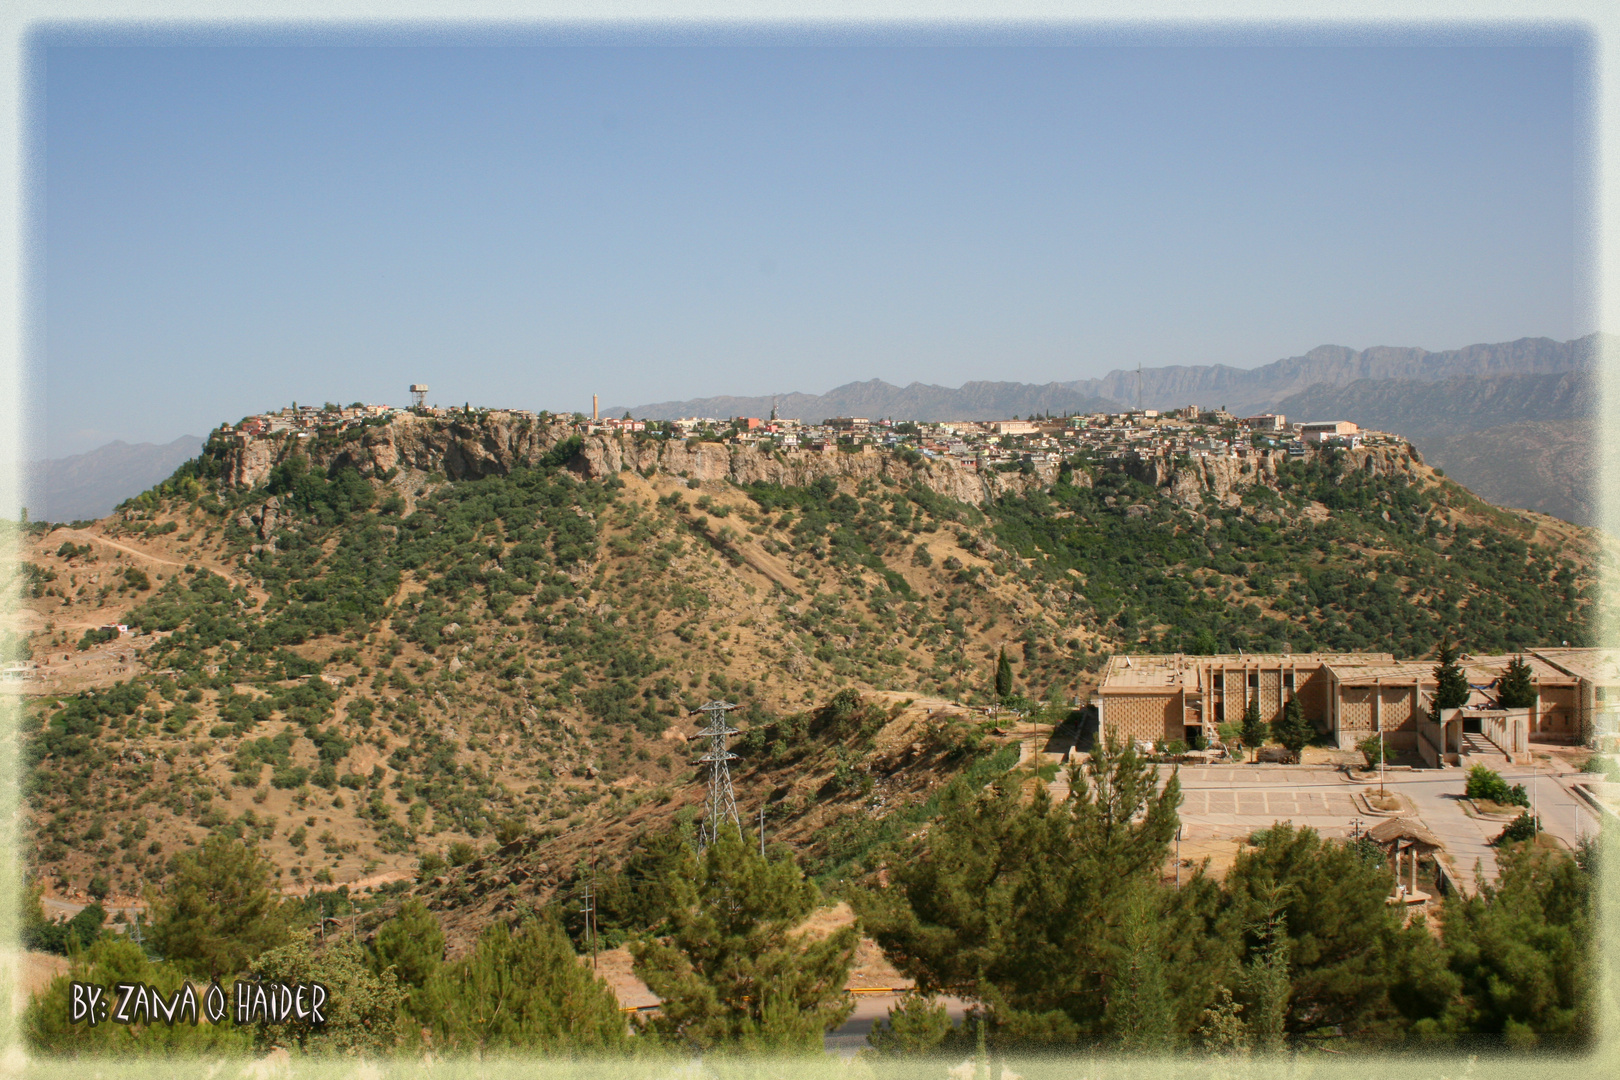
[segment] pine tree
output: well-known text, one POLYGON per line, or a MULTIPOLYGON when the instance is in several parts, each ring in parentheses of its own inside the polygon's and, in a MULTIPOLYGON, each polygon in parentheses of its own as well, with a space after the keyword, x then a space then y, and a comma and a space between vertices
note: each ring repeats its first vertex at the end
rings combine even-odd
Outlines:
POLYGON ((401 983, 411 987, 422 987, 438 970, 443 959, 444 937, 437 920, 420 899, 413 899, 406 902, 395 917, 382 924, 378 929, 373 943, 375 968, 380 971, 392 968, 401 983))
POLYGON ((817 905, 819 893, 791 860, 765 860, 734 827, 723 827, 689 876, 670 874, 662 884, 670 895, 667 937, 632 943, 635 972, 662 1001, 659 1014, 646 1024, 648 1031, 677 1045, 700 1050, 723 1048, 748 1051, 819 1052, 825 1032, 843 1021, 854 1007, 843 991, 858 939, 854 926, 845 927, 817 941, 792 932, 817 905))
POLYGON ((471 956, 441 968, 423 990, 423 1014, 431 1017, 436 1037, 446 1046, 462 1051, 528 1050, 550 1053, 609 1050, 623 1047, 628 1032, 612 990, 586 966, 580 963, 562 927, 555 920, 530 917, 514 933, 500 922, 483 932, 471 956))
POLYGON ((910 1057, 931 1052, 941 1047, 954 1031, 945 1004, 928 995, 908 992, 891 1008, 886 1020, 880 1019, 875 1023, 867 1041, 879 1056, 910 1057))
POLYGON ((1261 944, 1244 973, 1243 985, 1251 1004, 1247 1010, 1248 1018, 1245 1026, 1255 1048, 1263 1052, 1274 1052, 1283 1049, 1291 986, 1289 974, 1289 945, 1286 916, 1276 907, 1274 900, 1263 922, 1253 929, 1260 935, 1261 944))
POLYGON ((1512 1050, 1550 1044, 1573 1050, 1584 1047, 1593 1036, 1598 1010, 1597 967, 1603 954, 1594 952, 1596 886, 1602 879, 1580 869, 1576 860, 1565 853, 1527 846, 1502 850, 1497 856, 1500 872, 1495 884, 1482 884, 1477 894, 1447 902, 1444 920, 1449 969, 1460 978, 1463 993, 1453 1004, 1445 1025, 1451 1029, 1499 1036, 1512 1050))
POLYGON ((286 904, 271 892, 272 865, 252 846, 219 834, 209 836, 198 850, 180 854, 164 895, 151 899, 151 944, 160 954, 200 975, 216 978, 240 973, 260 954, 287 942, 294 905, 286 904))
POLYGON ((1317 736, 1316 728, 1304 717, 1302 708, 1297 699, 1291 699, 1284 707, 1281 717, 1272 726, 1272 734, 1276 741, 1283 745, 1297 760, 1303 748, 1317 736))
POLYGON ((433 1015, 425 997, 425 987, 441 968, 444 954, 444 937, 438 921, 419 899, 406 901, 397 914, 379 927, 372 944, 371 967, 379 975, 390 971, 397 978, 406 997, 405 1008, 425 1023, 431 1023, 433 1015))
POLYGON ((1515 709, 1532 707, 1536 702, 1537 694, 1531 679, 1531 668, 1521 655, 1510 660, 1505 671, 1498 684, 1498 701, 1505 708, 1515 709))
MULTIPOLYGON (((1054 804, 1042 787, 1030 802, 1021 801, 1019 784, 1005 779, 986 792, 955 782, 941 795, 941 812, 922 842, 889 862, 890 887, 857 893, 853 899, 869 933, 923 994, 950 989, 985 1003, 995 1038, 1025 1045, 1063 1045, 1079 1040, 1161 1042, 1174 1024, 1162 1021, 1162 1002, 1203 992, 1172 984, 1185 973, 1211 971, 1201 953, 1187 957, 1180 972, 1168 960, 1172 948, 1205 938, 1195 929, 1196 907, 1179 907, 1178 895, 1196 899, 1210 883, 1190 884, 1184 893, 1152 889, 1168 856, 1181 796, 1174 774, 1159 791, 1157 771, 1130 743, 1098 745, 1085 765, 1070 768, 1071 798, 1054 804), (1149 1014, 1145 1023, 1108 1003, 1115 993, 1140 1004, 1149 1014)), ((1188 1026, 1195 1025, 1204 1001, 1189 1009, 1188 1026)))
POLYGON ((995 692, 998 700, 1005 701, 1011 696, 1013 689, 1013 675, 1011 663, 1003 646, 1000 650, 995 673, 995 692))
POLYGON ((1238 984, 1248 1030, 1260 1049, 1280 1038, 1274 1018, 1281 1009, 1281 1032, 1291 1037, 1339 1024, 1350 1035, 1381 1021, 1389 1007, 1389 987, 1405 975, 1395 950, 1401 931, 1400 917, 1384 903, 1393 882, 1387 864, 1370 864, 1354 846, 1327 840, 1312 830, 1281 822, 1268 828, 1257 847, 1240 853, 1223 881, 1225 909, 1221 918, 1247 958, 1245 978, 1238 984))
POLYGON ((1173 1014, 1166 977, 1162 923, 1156 897, 1157 883, 1138 880, 1123 902, 1120 934, 1109 972, 1109 992, 1104 1015, 1122 1050, 1154 1052, 1165 1049, 1171 1037, 1173 1014))
MULTIPOLYGON (((175 964, 150 961, 139 944, 121 937, 108 937, 74 958, 69 973, 56 976, 44 989, 32 996, 22 1017, 22 1033, 30 1049, 42 1055, 72 1056, 167 1057, 185 1055, 214 1057, 245 1056, 252 1052, 253 1029, 229 1024, 166 1022, 128 1024, 103 1022, 93 1026, 70 1022, 71 980, 111 988, 118 982, 139 983, 156 988, 166 999, 173 997, 189 974, 175 964)), ((205 987, 195 986, 200 1013, 205 987)))
POLYGON ((1467 703, 1470 691, 1466 676, 1458 662, 1458 651, 1449 641, 1449 635, 1443 635, 1437 650, 1437 665, 1433 670, 1437 685, 1435 696, 1435 708, 1439 710, 1461 707, 1467 703))
POLYGON ((1218 988, 1215 1002, 1204 1011, 1202 1022, 1197 1032, 1198 1040, 1207 1051, 1221 1054, 1240 1053, 1248 1048, 1248 1035, 1242 1016, 1243 1006, 1234 1000, 1231 990, 1223 985, 1218 988))

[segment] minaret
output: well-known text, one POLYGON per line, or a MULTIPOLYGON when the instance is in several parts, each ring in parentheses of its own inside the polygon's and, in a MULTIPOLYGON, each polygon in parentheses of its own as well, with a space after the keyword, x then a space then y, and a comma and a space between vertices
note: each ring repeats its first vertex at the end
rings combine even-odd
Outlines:
POLYGON ((592 422, 595 423, 599 421, 598 408, 598 395, 593 394, 593 399, 592 422))

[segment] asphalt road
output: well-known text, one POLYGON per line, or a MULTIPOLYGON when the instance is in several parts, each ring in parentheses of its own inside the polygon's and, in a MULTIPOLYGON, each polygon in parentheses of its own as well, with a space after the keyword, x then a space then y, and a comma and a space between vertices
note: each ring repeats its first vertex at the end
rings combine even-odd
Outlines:
MULTIPOLYGON (((886 1018, 890 1010, 899 999, 899 995, 874 995, 858 995, 855 1010, 843 1025, 823 1037, 826 1051, 850 1058, 868 1045, 867 1038, 877 1020, 886 1018)), ((960 1023, 969 1004, 956 997, 944 996, 938 999, 946 1005, 948 1015, 953 1022, 960 1023)))

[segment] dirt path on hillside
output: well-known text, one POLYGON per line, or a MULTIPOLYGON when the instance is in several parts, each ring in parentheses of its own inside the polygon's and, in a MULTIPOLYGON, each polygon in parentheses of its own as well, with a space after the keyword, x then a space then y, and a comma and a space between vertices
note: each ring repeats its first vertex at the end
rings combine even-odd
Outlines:
POLYGON ((150 551, 137 548, 84 529, 58 528, 46 535, 53 537, 60 533, 69 537, 76 536, 95 544, 100 544, 153 563, 183 569, 188 565, 200 565, 224 578, 233 585, 244 585, 224 564, 200 556, 185 560, 170 559, 150 551))

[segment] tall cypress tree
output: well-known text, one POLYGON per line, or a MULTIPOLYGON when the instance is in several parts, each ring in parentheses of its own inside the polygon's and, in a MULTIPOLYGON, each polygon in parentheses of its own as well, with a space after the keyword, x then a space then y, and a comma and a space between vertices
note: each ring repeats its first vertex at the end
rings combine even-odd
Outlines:
POLYGON ((998 699, 1004 701, 1011 696, 1013 688, 1013 674, 1010 661, 1003 646, 1000 650, 998 658, 995 676, 995 692, 998 699))
POLYGON ((1443 634, 1437 652, 1437 665, 1433 670, 1438 685, 1435 696, 1435 705, 1437 710, 1462 707, 1467 702, 1470 692, 1465 673, 1458 662, 1458 650, 1450 643, 1448 634, 1443 634))
POLYGON ((1245 745, 1255 750, 1264 744, 1267 733, 1267 728, 1261 717, 1258 700, 1251 698, 1246 707, 1242 719, 1241 737, 1245 745))
POLYGON ((1272 736, 1292 753, 1297 760, 1303 748, 1318 734, 1315 728, 1304 716, 1302 708, 1297 699, 1291 699, 1284 707, 1281 717, 1272 726, 1272 736))

